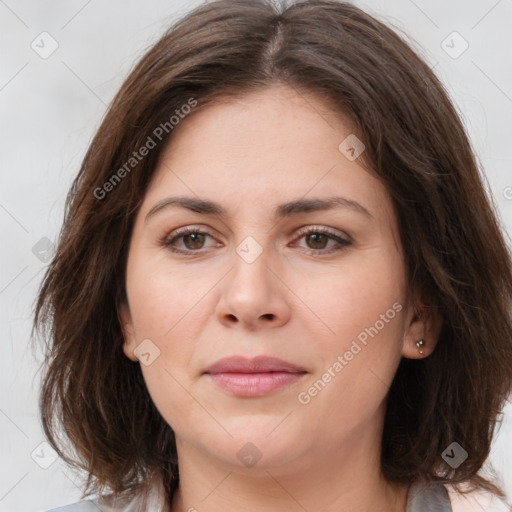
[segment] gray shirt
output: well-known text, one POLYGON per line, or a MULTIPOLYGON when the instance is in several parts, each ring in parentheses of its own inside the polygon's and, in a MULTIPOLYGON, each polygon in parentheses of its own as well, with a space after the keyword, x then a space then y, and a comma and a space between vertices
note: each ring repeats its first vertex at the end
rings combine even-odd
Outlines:
MULTIPOLYGON (((423 484, 415 483, 409 489, 406 512, 452 512, 450 501, 446 488, 441 484, 423 484)), ((51 510, 47 512, 139 512, 137 505, 137 499, 135 498, 130 501, 122 503, 113 507, 106 506, 97 500, 87 500, 51 510)), ((145 512, 167 512, 167 509, 161 499, 151 499, 145 512)))

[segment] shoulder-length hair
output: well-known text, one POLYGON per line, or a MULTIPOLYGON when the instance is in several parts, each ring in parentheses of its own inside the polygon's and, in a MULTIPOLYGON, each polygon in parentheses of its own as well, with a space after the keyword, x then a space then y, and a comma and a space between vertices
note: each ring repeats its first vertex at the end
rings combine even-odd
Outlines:
POLYGON ((179 117, 217 98, 241 95, 282 83, 300 92, 316 93, 351 124, 352 131, 366 144, 360 159, 383 184, 392 200, 404 249, 410 296, 436 311, 444 320, 437 347, 429 357, 419 360, 402 359, 390 389, 383 433, 381 463, 382 474, 391 482, 436 481, 447 483, 467 482, 504 496, 499 487, 479 473, 489 453, 495 427, 512 386, 512 272, 510 255, 460 117, 431 69, 395 31, 352 4, 330 0, 309 0, 278 6, 269 1, 219 0, 203 5, 176 22, 136 65, 113 100, 89 148, 67 198, 65 217, 55 256, 47 268, 36 305, 34 329, 44 335, 47 350, 40 402, 43 429, 51 445, 67 463, 88 473, 84 496, 109 487, 115 495, 148 488, 150 474, 160 473, 170 496, 179 480, 174 433, 156 409, 146 388, 139 366, 124 356, 119 308, 125 301, 125 264, 133 222, 160 155, 179 117), (467 450, 467 459, 455 469, 445 463, 441 454, 454 441, 467 450))

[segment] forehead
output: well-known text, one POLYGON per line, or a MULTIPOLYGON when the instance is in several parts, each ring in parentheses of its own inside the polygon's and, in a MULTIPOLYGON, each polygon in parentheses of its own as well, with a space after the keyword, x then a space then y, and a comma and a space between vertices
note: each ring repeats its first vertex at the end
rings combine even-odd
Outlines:
MULTIPOLYGON (((307 151, 312 157, 315 152, 320 157, 323 150, 330 148, 336 150, 341 139, 350 133, 348 122, 326 102, 317 95, 310 92, 299 92, 289 87, 279 85, 234 97, 220 97, 199 107, 183 119, 173 132, 167 147, 167 153, 182 151, 187 152, 193 147, 196 151, 190 156, 208 158, 202 151, 203 146, 218 148, 217 156, 222 157, 223 150, 226 157, 233 157, 235 152, 243 153, 255 157, 264 158, 266 151, 293 148, 296 156, 307 151)), ((289 158, 295 156, 290 152, 289 158)))
POLYGON ((161 200, 167 193, 214 198, 219 202, 226 202, 227 206, 243 201, 247 206, 269 208, 299 197, 340 195, 371 204, 374 209, 389 207, 389 199, 381 183, 355 160, 350 160, 340 148, 340 143, 353 136, 348 122, 326 102, 313 93, 300 93, 289 87, 277 86, 241 96, 220 98, 197 109, 180 121, 163 151, 146 196, 146 203, 161 200))

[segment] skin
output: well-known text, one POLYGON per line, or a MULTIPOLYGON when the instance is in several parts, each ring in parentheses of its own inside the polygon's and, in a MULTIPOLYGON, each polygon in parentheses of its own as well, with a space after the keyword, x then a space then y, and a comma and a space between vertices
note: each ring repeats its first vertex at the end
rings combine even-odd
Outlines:
POLYGON ((126 282, 128 303, 122 309, 125 355, 136 362, 135 348, 148 338, 152 363, 140 367, 153 402, 176 434, 181 484, 173 499, 172 511, 227 511, 390 511, 405 510, 408 486, 391 486, 381 475, 379 460, 386 395, 401 358, 427 357, 435 347, 440 321, 417 312, 408 301, 405 267, 396 220, 388 194, 378 180, 337 148, 351 132, 347 123, 318 97, 278 85, 237 98, 229 98, 198 109, 179 123, 163 153, 136 218, 129 250, 126 282), (307 372, 298 382, 260 398, 238 398, 216 386, 203 371, 218 359, 233 355, 255 356, 263 354, 278 357, 305 368, 307 372), (274 206, 298 199, 325 198, 335 195, 356 201, 370 212, 370 216, 346 207, 306 212, 278 220, 272 216, 274 206), (215 200, 228 211, 228 217, 194 212, 174 205, 145 217, 161 199, 177 195, 215 200), (402 308, 350 361, 333 377, 332 366, 364 329, 374 325, 397 302, 402 308), (187 255, 174 253, 160 241, 186 225, 208 235, 175 239, 174 247, 197 252, 187 255), (250 235, 263 252, 250 264, 235 250, 250 235), (330 367, 332 380, 305 405, 297 398, 323 376, 330 367), (352 244, 341 247, 335 239, 298 233, 306 227, 327 228, 352 244), (236 453, 250 441, 262 457, 251 468, 238 458, 236 453), (416 342, 422 338, 426 343, 420 356, 416 342))

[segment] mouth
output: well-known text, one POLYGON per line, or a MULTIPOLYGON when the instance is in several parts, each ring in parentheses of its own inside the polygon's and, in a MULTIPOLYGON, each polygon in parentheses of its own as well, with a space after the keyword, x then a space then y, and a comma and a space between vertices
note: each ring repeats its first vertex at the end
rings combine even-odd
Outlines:
POLYGON ((281 388, 297 383, 307 372, 304 368, 286 361, 274 357, 260 356, 250 359, 239 356, 234 356, 221 359, 209 367, 204 373, 215 385, 233 395, 241 397, 261 397, 272 393, 281 388))

